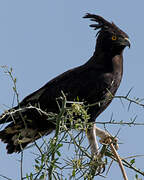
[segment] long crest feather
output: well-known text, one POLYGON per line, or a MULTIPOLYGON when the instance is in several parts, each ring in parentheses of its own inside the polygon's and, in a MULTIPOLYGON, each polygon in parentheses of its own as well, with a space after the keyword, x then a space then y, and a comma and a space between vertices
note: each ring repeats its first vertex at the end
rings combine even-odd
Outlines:
POLYGON ((102 17, 98 15, 88 13, 82 18, 88 18, 92 21, 97 22, 97 24, 92 24, 89 26, 95 29, 95 30, 100 29, 101 29, 98 33, 98 35, 101 30, 112 32, 113 31, 118 33, 122 35, 123 36, 128 37, 128 35, 115 25, 113 22, 111 23, 106 20, 102 17))
POLYGON ((82 18, 88 18, 92 21, 94 21, 98 23, 99 24, 91 24, 90 27, 93 27, 96 31, 96 29, 103 28, 107 29, 107 28, 112 26, 113 25, 100 16, 93 14, 88 13, 82 18))

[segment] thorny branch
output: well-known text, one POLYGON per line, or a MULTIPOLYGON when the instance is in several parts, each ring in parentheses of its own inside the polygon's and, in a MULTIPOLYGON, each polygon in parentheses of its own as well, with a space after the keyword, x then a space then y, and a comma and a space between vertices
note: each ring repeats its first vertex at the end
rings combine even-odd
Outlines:
MULTIPOLYGON (((113 160, 117 161, 113 154, 109 151, 105 145, 102 146, 102 150, 104 147, 104 152, 101 158, 98 163, 92 171, 88 169, 92 169, 92 160, 91 155, 87 152, 89 151, 87 148, 83 147, 81 143, 79 143, 80 135, 76 137, 71 133, 69 127, 68 129, 66 125, 64 125, 65 121, 66 118, 67 120, 67 115, 65 114, 64 116, 64 112, 68 112, 68 116, 69 118, 71 112, 73 114, 74 110, 78 110, 76 108, 80 109, 82 106, 84 110, 85 106, 81 103, 71 102, 73 103, 71 109, 70 107, 66 108, 67 101, 64 95, 64 93, 62 98, 63 100, 63 104, 58 115, 54 114, 53 118, 57 118, 57 126, 54 138, 50 141, 53 143, 48 143, 48 145, 44 144, 45 145, 46 145, 48 149, 46 151, 41 148, 43 147, 39 147, 39 150, 40 154, 36 164, 37 173, 32 174, 28 175, 24 178, 23 176, 23 179, 29 179, 30 177, 35 180, 34 176, 38 177, 39 176, 45 174, 41 172, 43 172, 44 164, 43 164, 45 161, 48 172, 49 179, 51 179, 55 177, 60 177, 61 173, 59 172, 58 174, 57 170, 62 171, 66 170, 68 167, 72 170, 73 168, 71 177, 77 177, 80 172, 81 174, 82 175, 78 177, 85 177, 85 179, 89 177, 89 179, 93 179, 97 174, 96 170, 102 162, 101 159, 105 157, 105 155, 110 158, 115 159, 113 160), (79 150, 76 150, 78 154, 77 155, 78 157, 71 159, 65 161, 66 165, 62 167, 58 164, 57 154, 61 152, 56 148, 58 144, 67 143, 68 143, 67 138, 69 138, 72 146, 73 145, 79 150), (66 133, 61 137, 63 138, 60 138, 61 134, 65 131, 66 133), (84 159, 86 158, 88 159, 85 163, 84 159), (41 160, 46 157, 46 160, 41 160), (80 166, 82 170, 77 170, 79 169, 80 166), (74 107, 74 104, 76 104, 76 107, 74 107), (39 168, 38 164, 41 164, 39 168)), ((83 122, 78 122, 79 125, 75 124, 76 125, 72 127, 79 131, 79 126, 81 131, 84 131, 80 134, 82 135, 82 133, 87 131, 87 129, 85 129, 91 125, 87 123, 87 121, 85 125, 83 122)), ((129 168, 142 175, 144 175, 144 173, 137 168, 135 167, 129 162, 123 159, 122 158, 123 165, 129 168)), ((24 108, 20 108, 19 111, 25 111, 25 108, 34 108, 42 114, 44 114, 51 118, 53 116, 37 107, 35 107, 30 105, 30 106, 24 108)), ((113 122, 107 121, 109 122, 100 122, 98 123, 107 124, 118 124, 122 125, 125 124, 130 125, 137 124, 134 122, 113 122)), ((4 116, 8 115, 9 113, 12 117, 12 114, 19 110, 12 110, 14 111, 4 113, 4 116)), ((104 165, 104 166, 108 163, 103 161, 104 165)))
POLYGON ((60 131, 60 124, 61 118, 63 115, 65 111, 66 105, 66 98, 63 92, 62 91, 63 98, 62 107, 60 112, 56 119, 56 123, 57 121, 56 125, 56 129, 54 139, 52 153, 51 159, 51 163, 49 168, 49 172, 48 177, 49 175, 49 180, 52 180, 52 173, 54 166, 55 157, 56 149, 56 145, 58 140, 58 136, 60 131))
MULTIPOLYGON (((107 157, 116 161, 117 160, 107 146, 103 145, 101 148, 101 157, 97 162, 96 166, 93 166, 93 159, 89 152, 89 147, 83 147, 82 143, 83 143, 84 139, 83 132, 87 132, 87 128, 91 125, 87 121, 83 122, 79 120, 73 123, 74 118, 72 113, 79 113, 88 119, 89 117, 87 114, 87 108, 90 106, 101 105, 99 104, 103 102, 97 102, 93 104, 85 106, 83 102, 78 102, 68 101, 62 92, 62 107, 60 107, 60 114, 48 113, 44 111, 39 107, 32 106, 30 105, 24 108, 19 107, 19 109, 6 112, 2 115, 5 116, 9 115, 13 116, 13 113, 25 111, 28 108, 35 108, 38 112, 47 116, 52 120, 57 120, 55 136, 48 142, 44 141, 42 146, 40 147, 36 144, 40 154, 36 154, 35 163, 35 173, 31 173, 26 175, 25 177, 21 177, 21 179, 33 180, 38 178, 41 179, 46 179, 47 176, 50 179, 64 179, 63 172, 67 170, 67 169, 71 169, 71 175, 69 174, 70 177, 79 179, 80 178, 92 180, 97 175, 102 175, 99 173, 97 174, 97 170, 102 164, 104 169, 108 162, 107 157), (75 148, 74 156, 72 158, 68 158, 64 160, 65 164, 61 163, 61 152, 62 145, 67 143, 71 146, 74 146, 75 148), (82 131, 76 137, 71 133, 71 129, 67 128, 66 121, 71 116, 71 128, 82 131), (67 107, 67 104, 71 104, 71 107, 67 107)), ((129 97, 131 90, 124 96, 114 96, 116 97, 111 96, 111 98, 117 98, 121 100, 123 99, 129 102, 128 110, 133 103, 144 108, 144 104, 142 103, 143 99, 135 98, 131 98, 129 97)), ((126 122, 122 121, 118 122, 110 120, 111 121, 95 122, 98 124, 102 124, 127 125, 131 126, 132 125, 144 125, 144 123, 136 122, 136 117, 130 122, 126 122)), ((135 166, 131 161, 129 162, 125 159, 121 158, 123 165, 137 173, 144 176, 144 172, 137 168, 135 166)), ((6 72, 9 74, 14 84, 13 88, 17 98, 17 102, 19 103, 19 99, 18 94, 16 87, 16 79, 12 75, 12 69, 6 72)), ((11 179, 1 174, 0 177, 7 179, 11 179)), ((21 173, 23 166, 21 164, 21 173)), ((22 158, 21 163, 23 164, 22 158)))

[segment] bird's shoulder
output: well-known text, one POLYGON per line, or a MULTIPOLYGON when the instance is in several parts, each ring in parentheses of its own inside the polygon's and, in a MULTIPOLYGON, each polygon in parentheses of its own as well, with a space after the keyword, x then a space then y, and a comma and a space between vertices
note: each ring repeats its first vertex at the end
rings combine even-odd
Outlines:
POLYGON ((106 72, 104 68, 100 65, 95 66, 91 66, 81 65, 81 66, 71 69, 63 73, 51 80, 38 90, 34 92, 25 98, 21 103, 21 104, 25 104, 24 105, 28 103, 37 102, 39 98, 40 99, 52 99, 53 97, 55 98, 60 95, 61 90, 62 90, 67 93, 68 92, 75 95, 75 94, 79 94, 80 92, 85 91, 86 92, 91 90, 89 89, 93 89, 95 92, 103 90, 103 88, 105 88, 111 83, 112 79, 112 75, 110 72, 106 72))

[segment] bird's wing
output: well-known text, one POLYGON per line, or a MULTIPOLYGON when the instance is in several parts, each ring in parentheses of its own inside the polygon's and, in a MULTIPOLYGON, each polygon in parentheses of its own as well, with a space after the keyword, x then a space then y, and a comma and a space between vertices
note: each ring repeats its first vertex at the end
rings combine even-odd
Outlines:
POLYGON ((82 101, 88 101, 88 103, 90 103, 98 101, 101 96, 102 92, 104 94, 106 89, 111 82, 112 80, 110 75, 105 76, 106 73, 103 72, 102 69, 97 68, 97 66, 95 67, 89 66, 91 67, 87 67, 83 65, 83 66, 78 67, 70 70, 58 76, 50 81, 40 89, 26 97, 20 104, 21 107, 26 106, 29 104, 33 105, 37 103, 39 103, 40 107, 43 109, 47 109, 47 111, 53 111, 57 110, 56 98, 58 98, 62 95, 61 92, 62 91, 64 92, 68 100, 72 100, 70 101, 76 100, 77 96, 82 101))

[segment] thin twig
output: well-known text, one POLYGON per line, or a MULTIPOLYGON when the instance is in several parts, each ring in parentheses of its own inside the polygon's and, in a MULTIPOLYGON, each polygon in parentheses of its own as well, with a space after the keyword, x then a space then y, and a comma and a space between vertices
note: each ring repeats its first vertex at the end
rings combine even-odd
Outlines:
POLYGON ((21 155, 20 166, 20 171, 21 173, 20 172, 21 176, 21 180, 23 180, 23 151, 21 151, 21 155))
POLYGON ((139 103, 144 99, 132 99, 127 96, 114 96, 114 98, 123 99, 124 99, 130 102, 138 105, 142 107, 144 107, 144 104, 143 103, 139 103))
POLYGON ((129 168, 134 170, 136 172, 144 176, 144 172, 140 171, 141 170, 133 166, 128 162, 124 159, 122 159, 122 162, 126 163, 124 165, 129 168))
POLYGON ((12 179, 0 174, 0 177, 4 178, 8 180, 14 180, 12 179))
MULTIPOLYGON (((88 153, 77 143, 75 139, 69 131, 67 131, 73 142, 86 156, 91 159, 91 156, 88 154, 90 153, 88 153)), ((66 127, 65 126, 65 128, 66 128, 66 127)))
POLYGON ((130 125, 136 126, 134 125, 140 126, 144 126, 144 123, 136 123, 132 121, 133 122, 126 122, 122 121, 122 122, 108 121, 105 121, 101 122, 94 122, 97 124, 102 124, 106 125, 104 124, 118 125, 125 125, 132 126, 130 125))
POLYGON ((54 142, 52 151, 51 162, 49 169, 49 174, 48 172, 49 180, 52 180, 52 174, 54 165, 55 155, 55 150, 58 139, 58 135, 60 130, 60 124, 61 118, 65 111, 66 103, 66 98, 63 92, 62 93, 63 97, 62 106, 61 110, 56 120, 57 124, 56 125, 56 129, 54 138, 54 142))
POLYGON ((109 137, 108 141, 110 145, 111 150, 113 153, 118 162, 123 176, 124 180, 128 180, 128 178, 122 163, 121 159, 116 150, 113 144, 111 139, 109 137))

